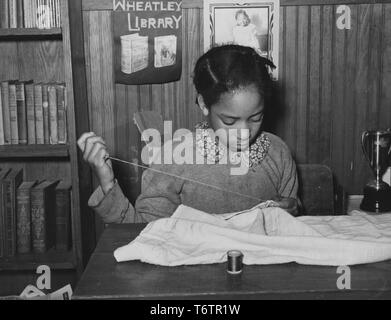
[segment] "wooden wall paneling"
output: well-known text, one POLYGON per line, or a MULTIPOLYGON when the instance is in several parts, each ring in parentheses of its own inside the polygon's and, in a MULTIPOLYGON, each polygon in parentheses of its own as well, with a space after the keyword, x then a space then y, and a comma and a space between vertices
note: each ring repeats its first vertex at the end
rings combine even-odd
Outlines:
POLYGON ((284 122, 285 116, 285 94, 286 82, 285 75, 286 71, 285 56, 286 34, 285 32, 286 28, 286 8, 281 6, 279 17, 280 32, 279 43, 279 56, 278 77, 278 81, 274 83, 275 89, 273 96, 273 105, 269 106, 269 110, 266 110, 264 122, 263 127, 266 130, 285 138, 286 135, 284 130, 285 130, 284 122))
POLYGON ((202 120, 202 114, 195 102, 196 100, 196 91, 193 84, 193 73, 196 62, 203 52, 202 45, 202 33, 201 29, 203 25, 200 21, 202 21, 201 12, 202 10, 196 8, 185 10, 188 12, 186 25, 187 31, 186 30, 187 38, 187 52, 186 59, 184 59, 184 65, 186 69, 186 78, 185 78, 187 90, 183 107, 187 109, 188 123, 188 127, 191 131, 196 124, 202 120))
MULTIPOLYGON (((133 114, 139 110, 139 103, 137 100, 137 86, 128 86, 117 83, 116 88, 115 115, 116 113, 116 147, 115 156, 123 160, 137 163, 139 160, 139 150, 138 150, 140 135, 133 121, 133 114)), ((130 165, 113 162, 117 179, 119 180, 124 192, 133 204, 140 191, 138 172, 138 169, 130 165)))
POLYGON ((152 94, 151 85, 147 84, 148 85, 140 85, 139 88, 140 109, 140 110, 145 111, 152 110, 152 94))
POLYGON ((355 130, 355 124, 357 117, 362 115, 357 114, 356 105, 355 84, 357 65, 358 61, 357 60, 358 51, 357 44, 357 33, 359 21, 358 18, 358 6, 351 6, 351 22, 352 26, 351 29, 346 31, 346 62, 344 68, 339 71, 340 74, 345 74, 345 83, 344 110, 345 120, 344 125, 346 129, 343 136, 341 138, 344 147, 341 151, 344 160, 343 165, 343 172, 344 174, 342 178, 345 188, 351 188, 353 181, 353 176, 355 171, 354 166, 354 157, 355 151, 359 142, 359 139, 355 130))
POLYGON ((177 122, 175 116, 175 82, 170 82, 172 83, 168 83, 164 84, 163 88, 164 88, 163 92, 164 100, 164 120, 169 120, 173 121, 173 128, 174 130, 177 126, 177 122))
POLYGON ((310 9, 310 21, 309 36, 310 40, 309 45, 309 55, 307 59, 309 62, 309 87, 308 91, 309 97, 309 105, 307 118, 308 128, 306 133, 305 133, 308 145, 307 150, 307 163, 319 163, 321 158, 322 151, 319 147, 319 131, 322 130, 322 121, 320 107, 321 68, 321 49, 320 45, 322 36, 321 31, 321 6, 312 6, 310 9))
POLYGON ((367 130, 368 110, 368 106, 369 102, 368 97, 369 85, 368 81, 369 71, 368 65, 370 56, 370 33, 371 11, 371 5, 358 5, 358 18, 360 22, 357 29, 358 36, 357 45, 357 70, 355 87, 356 99, 356 107, 360 116, 358 116, 355 122, 355 130, 358 134, 358 137, 350 142, 356 144, 354 159, 355 164, 354 168, 353 189, 352 191, 357 193, 362 192, 362 188, 371 175, 368 164, 364 156, 360 146, 360 136, 363 131, 367 130))
MULTIPOLYGON (((133 120, 134 113, 141 110, 140 102, 138 98, 139 94, 138 86, 127 86, 127 111, 126 115, 128 127, 128 136, 129 138, 127 147, 125 146, 128 150, 130 161, 142 163, 141 158, 141 148, 144 146, 141 142, 141 136, 133 120)), ((135 167, 128 166, 129 177, 132 188, 129 192, 129 195, 132 201, 135 201, 140 192, 141 188, 141 181, 142 169, 135 167)))
POLYGON ((188 10, 183 10, 182 13, 182 67, 182 73, 181 78, 176 83, 175 81, 176 89, 175 99, 176 117, 179 128, 188 128, 187 111, 189 107, 186 103, 187 91, 188 93, 187 86, 188 69, 185 62, 188 56, 188 32, 190 31, 188 28, 188 10))
POLYGON ((297 125, 297 137, 295 145, 296 156, 296 160, 301 163, 307 163, 307 131, 311 128, 307 126, 308 122, 307 120, 309 108, 308 102, 308 84, 309 86, 308 78, 310 74, 308 68, 309 55, 307 51, 311 49, 308 41, 309 35, 309 16, 310 12, 308 6, 297 7, 297 64, 296 68, 297 76, 296 80, 297 104, 297 110, 295 116, 295 121, 297 125))
POLYGON ((285 41, 285 59, 284 57, 285 65, 285 80, 286 82, 285 89, 284 121, 285 125, 284 136, 285 141, 291 149, 294 156, 297 155, 295 150, 297 135, 297 125, 296 121, 297 105, 297 87, 298 75, 297 71, 298 57, 297 58, 298 50, 297 34, 298 20, 298 7, 286 7, 286 27, 285 32, 286 36, 285 41))
POLYGON ((335 26, 336 25, 335 12, 336 8, 333 7, 334 16, 333 23, 333 46, 332 69, 332 101, 331 99, 332 107, 332 125, 331 148, 331 153, 332 169, 337 179, 337 183, 342 184, 343 170, 344 163, 343 162, 343 138, 345 133, 344 116, 345 118, 344 105, 344 92, 346 80, 345 74, 343 71, 345 67, 345 61, 346 31, 337 29, 335 26))
POLYGON ((114 67, 113 49, 114 45, 112 36, 113 32, 112 27, 112 12, 102 12, 101 16, 100 35, 100 51, 101 53, 100 58, 101 84, 102 100, 100 101, 101 105, 101 113, 100 113, 103 130, 102 134, 105 138, 110 153, 114 153, 115 141, 115 124, 114 113, 115 95, 114 74, 113 65, 114 67))
POLYGON ((332 58, 333 36, 333 31, 334 27, 333 22, 333 6, 323 6, 321 9, 321 30, 320 67, 321 71, 320 78, 321 85, 320 90, 320 113, 319 115, 321 119, 319 132, 318 149, 320 153, 319 156, 319 162, 331 166, 331 147, 330 142, 332 123, 332 112, 333 108, 332 101, 332 73, 333 63, 332 58))
POLYGON ((151 85, 151 95, 152 93, 151 100, 151 110, 158 112, 163 118, 163 110, 162 95, 163 85, 161 84, 155 84, 151 85))
POLYGON ((379 126, 384 129, 391 128, 391 92, 390 88, 391 80, 391 4, 385 4, 383 8, 382 17, 382 31, 383 35, 381 41, 381 62, 380 85, 380 95, 379 126))
POLYGON ((374 129, 378 128, 380 115, 380 80, 382 75, 381 64, 382 45, 383 25, 383 4, 376 4, 371 6, 370 39, 369 75, 368 100, 369 104, 368 109, 368 118, 367 122, 368 128, 374 129))

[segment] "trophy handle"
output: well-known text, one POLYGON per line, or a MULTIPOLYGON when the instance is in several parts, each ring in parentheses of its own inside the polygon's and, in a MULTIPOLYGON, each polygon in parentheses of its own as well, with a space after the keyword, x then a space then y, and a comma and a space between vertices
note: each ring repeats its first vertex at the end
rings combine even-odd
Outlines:
MULTIPOLYGON (((390 156, 391 154, 391 145, 390 143, 390 147, 388 151, 388 155, 390 156)), ((387 132, 391 133, 391 128, 390 128, 386 130, 389 131, 387 132)), ((390 160, 390 165, 391 163, 391 158, 390 160)))
POLYGON ((370 132, 367 131, 363 132, 361 139, 361 144, 363 152, 365 156, 365 157, 370 164, 371 162, 367 154, 364 143, 365 138, 370 134, 368 133, 370 132))

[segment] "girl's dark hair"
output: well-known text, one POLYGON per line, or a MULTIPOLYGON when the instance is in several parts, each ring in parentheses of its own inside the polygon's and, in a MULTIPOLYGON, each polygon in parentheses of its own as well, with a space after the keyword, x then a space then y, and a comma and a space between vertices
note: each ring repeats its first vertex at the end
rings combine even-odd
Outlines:
POLYGON ((275 68, 274 64, 269 60, 260 56, 253 48, 236 45, 223 45, 225 46, 214 47, 198 59, 194 71, 193 82, 198 93, 202 96, 205 103, 208 108, 219 101, 222 94, 244 88, 250 85, 255 85, 267 104, 272 90, 272 82, 267 67, 275 68))

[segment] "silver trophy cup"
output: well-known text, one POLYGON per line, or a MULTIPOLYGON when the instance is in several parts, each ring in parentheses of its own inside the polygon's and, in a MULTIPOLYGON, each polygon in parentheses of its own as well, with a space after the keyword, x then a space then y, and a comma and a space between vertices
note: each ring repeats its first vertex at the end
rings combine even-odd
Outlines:
POLYGON ((360 207, 362 210, 377 213, 391 211, 391 187, 381 179, 391 163, 391 129, 383 131, 367 131, 362 134, 362 148, 365 156, 374 174, 375 178, 366 185, 364 189, 364 197, 360 207))

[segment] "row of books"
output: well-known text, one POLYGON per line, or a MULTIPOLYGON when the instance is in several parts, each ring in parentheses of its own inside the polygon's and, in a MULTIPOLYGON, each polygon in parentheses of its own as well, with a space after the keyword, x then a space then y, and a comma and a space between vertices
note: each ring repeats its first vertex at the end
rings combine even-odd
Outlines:
POLYGON ((0 28, 36 28, 45 29, 61 27, 60 0, 0 0, 0 28))
POLYGON ((68 251, 71 245, 71 184, 64 181, 33 181, 23 182, 23 169, 1 169, 0 175, 0 258, 4 258, 13 257, 18 254, 37 253, 45 253, 50 249, 55 247, 55 251, 68 251))
POLYGON ((19 144, 23 145, 30 144, 67 144, 67 116, 66 91, 65 84, 57 83, 35 83, 31 80, 29 81, 4 81, 1 83, 0 98, 0 145, 19 144))

